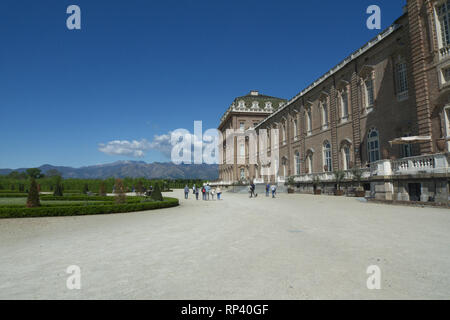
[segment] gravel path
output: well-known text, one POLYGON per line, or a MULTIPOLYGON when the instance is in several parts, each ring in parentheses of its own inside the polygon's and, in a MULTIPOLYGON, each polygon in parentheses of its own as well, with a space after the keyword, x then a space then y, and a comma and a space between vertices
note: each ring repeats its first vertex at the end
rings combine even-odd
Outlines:
MULTIPOLYGON (((250 199, 244 195, 224 193, 224 201, 199 201, 182 199, 179 207, 146 212, 92 216, 16 219, 0 220, 0 299, 273 299, 450 299, 450 210, 394 206, 366 203, 353 198, 281 194, 277 200, 260 196, 256 199, 250 199), (68 290, 66 285, 68 265, 78 265, 81 269, 81 290, 68 290), (381 290, 368 290, 366 268, 376 264, 381 270, 381 290)), ((182 198, 181 191, 176 190, 171 196, 182 198)))

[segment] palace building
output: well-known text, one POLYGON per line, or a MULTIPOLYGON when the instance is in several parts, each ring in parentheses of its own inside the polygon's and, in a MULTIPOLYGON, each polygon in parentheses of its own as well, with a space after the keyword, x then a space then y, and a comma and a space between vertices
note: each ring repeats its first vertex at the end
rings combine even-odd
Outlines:
MULTIPOLYGON (((320 180, 321 192, 330 193, 336 188, 335 171, 343 171, 345 175, 342 184, 344 191, 349 193, 360 183, 373 198, 388 200, 449 202, 450 100, 450 0, 408 0, 402 16, 395 23, 375 37, 290 100, 266 96, 254 90, 245 96, 236 98, 221 120, 219 130, 225 135, 226 129, 279 129, 279 172, 271 176, 260 176, 261 165, 229 161, 219 166, 220 184, 227 185, 251 181, 262 184, 270 182, 284 185, 289 180, 296 192, 312 192, 320 180), (355 182, 355 168, 360 168, 361 181, 355 182)), ((235 144, 235 159, 240 154, 245 154, 248 160, 248 141, 241 145, 235 144)))

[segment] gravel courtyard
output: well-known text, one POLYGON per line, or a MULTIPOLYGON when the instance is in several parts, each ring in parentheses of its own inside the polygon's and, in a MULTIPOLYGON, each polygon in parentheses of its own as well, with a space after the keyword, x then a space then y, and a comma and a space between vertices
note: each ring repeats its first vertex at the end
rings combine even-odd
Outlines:
POLYGON ((269 299, 450 299, 450 210, 442 209, 394 206, 366 203, 354 198, 281 194, 276 200, 259 195, 257 199, 249 199, 246 195, 225 193, 223 201, 195 201, 190 193, 190 199, 185 201, 179 189, 169 195, 182 198, 180 207, 146 212, 92 216, 16 219, 0 220, 0 299, 269 299), (66 286, 66 267, 77 264, 81 269, 81 290, 69 290, 66 286), (366 285, 367 277, 366 270, 369 265, 377 265, 381 270, 381 290, 369 290, 366 285))

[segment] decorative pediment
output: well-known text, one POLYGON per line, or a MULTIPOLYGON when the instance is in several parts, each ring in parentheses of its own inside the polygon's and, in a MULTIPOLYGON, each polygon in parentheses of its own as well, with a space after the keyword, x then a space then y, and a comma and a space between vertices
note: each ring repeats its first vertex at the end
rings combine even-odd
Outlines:
POLYGON ((359 76, 362 78, 366 78, 373 74, 374 70, 374 66, 370 65, 364 65, 361 69, 359 73, 359 76))
POLYGON ((341 149, 346 146, 350 146, 352 145, 352 141, 350 139, 346 138, 342 140, 340 144, 340 149, 341 149))
POLYGON ((338 90, 342 90, 348 86, 349 84, 349 82, 343 79, 342 79, 338 81, 336 85, 336 89, 338 90))

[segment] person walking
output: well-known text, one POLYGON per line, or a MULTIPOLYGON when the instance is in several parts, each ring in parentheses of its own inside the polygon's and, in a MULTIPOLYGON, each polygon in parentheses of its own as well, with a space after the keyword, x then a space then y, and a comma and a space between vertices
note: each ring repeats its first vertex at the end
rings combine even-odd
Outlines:
POLYGON ((269 197, 270 191, 270 186, 269 182, 266 186, 266 197, 269 197))
POLYGON ((220 187, 217 187, 216 191, 217 193, 217 200, 221 200, 221 194, 222 192, 220 187))
POLYGON ((199 200, 199 188, 195 187, 195 192, 196 200, 199 200))
POLYGON ((211 189, 208 183, 205 188, 206 193, 206 197, 207 199, 205 200, 209 200, 210 199, 210 195, 211 189))
POLYGON ((275 198, 276 192, 276 187, 274 183, 271 188, 272 192, 272 198, 275 198))
POLYGON ((212 200, 214 200, 215 192, 216 192, 215 188, 212 188, 211 191, 212 200))
POLYGON ((202 200, 206 200, 206 189, 204 184, 201 191, 202 191, 202 200))
POLYGON ((252 182, 251 184, 253 196, 256 198, 257 197, 256 188, 255 184, 252 182))
POLYGON ((189 188, 187 184, 184 189, 185 199, 188 199, 189 192, 189 188))
POLYGON ((192 188, 193 192, 194 195, 196 191, 196 185, 194 184, 192 188))

